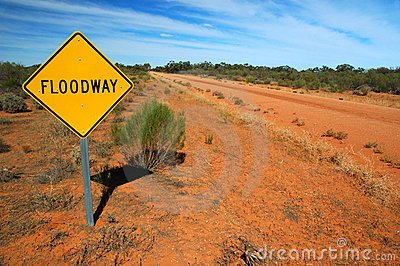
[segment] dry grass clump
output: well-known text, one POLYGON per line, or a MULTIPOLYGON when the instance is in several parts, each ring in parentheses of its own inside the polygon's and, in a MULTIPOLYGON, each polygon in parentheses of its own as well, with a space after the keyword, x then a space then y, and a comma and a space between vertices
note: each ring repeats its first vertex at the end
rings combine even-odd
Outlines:
POLYGON ((266 265, 271 263, 269 255, 268 257, 268 252, 265 248, 261 248, 256 245, 242 236, 238 237, 232 236, 226 240, 223 244, 222 251, 222 255, 217 260, 217 265, 245 265, 249 266, 262 265, 266 265))
POLYGON ((2 153, 9 152, 10 150, 10 146, 4 142, 4 141, 1 137, 0 140, 0 153, 2 153))
MULTIPOLYGON (((306 133, 302 135, 298 135, 294 133, 294 132, 287 128, 280 128, 273 124, 269 124, 268 129, 269 137, 270 135, 273 141, 281 143, 281 147, 285 147, 290 149, 291 147, 295 147, 305 153, 306 158, 315 160, 320 161, 326 160, 327 156, 331 153, 332 146, 325 142, 321 141, 315 141, 311 139, 311 135, 306 133)), ((300 155, 304 157, 304 154, 300 155)))
POLYGON ((0 182, 8 182, 14 179, 18 179, 20 178, 20 174, 16 173, 15 172, 11 170, 6 168, 0 167, 0 182))
POLYGON ((381 175, 377 172, 364 166, 359 165, 346 154, 338 151, 326 142, 312 140, 310 136, 306 134, 302 135, 298 135, 288 129, 283 129, 270 125, 268 129, 269 134, 274 140, 279 142, 280 147, 290 147, 294 146, 301 150, 305 154, 307 158, 330 163, 338 170, 353 178, 358 188, 362 190, 367 195, 373 197, 379 200, 386 206, 399 201, 393 200, 399 196, 392 185, 386 177, 381 175))
POLYGON ((8 125, 12 123, 11 119, 7 117, 0 117, 0 125, 8 125))
POLYGON ((48 170, 49 171, 43 172, 33 177, 34 182, 36 182, 42 184, 54 184, 59 182, 70 177, 75 170, 76 169, 76 165, 74 165, 71 161, 62 159, 63 158, 55 158, 51 160, 52 167, 48 170))
POLYGON ((174 158, 177 150, 183 148, 185 137, 185 118, 184 113, 175 114, 169 105, 153 100, 140 106, 132 116, 128 118, 121 132, 121 142, 123 145, 123 153, 125 158, 129 165, 136 167, 141 167, 152 171, 163 165, 168 165, 174 158))
POLYGON ((48 211, 57 210, 70 209, 74 205, 75 201, 73 195, 67 191, 55 192, 52 190, 49 192, 38 192, 32 195, 30 199, 29 209, 33 211, 48 211))
POLYGON ((213 134, 208 134, 205 138, 205 144, 207 144, 211 145, 213 141, 213 134))
POLYGON ((217 99, 224 99, 225 97, 222 92, 218 91, 213 91, 212 95, 217 97, 217 99))
POLYGON ((378 145, 379 144, 375 141, 372 142, 371 141, 367 142, 364 146, 366 148, 376 148, 378 145))
POLYGON ((117 255, 111 264, 115 264, 119 265, 129 258, 132 249, 139 249, 145 252, 151 251, 154 243, 154 237, 150 235, 150 232, 141 232, 137 230, 137 226, 115 226, 107 225, 93 231, 83 244, 69 251, 64 257, 70 262, 73 262, 74 265, 87 265, 96 264, 99 258, 103 258, 111 253, 117 255))
POLYGON ((304 126, 305 124, 305 122, 301 120, 297 117, 290 123, 296 124, 298 126, 304 126))
POLYGON ((332 137, 339 140, 343 140, 347 138, 348 135, 349 134, 343 131, 340 131, 336 132, 332 129, 330 129, 328 130, 320 136, 325 137, 332 137))
POLYGON ((380 175, 372 169, 361 166, 356 163, 345 154, 341 152, 336 152, 330 159, 331 163, 333 163, 337 168, 339 170, 354 178, 358 187, 363 191, 366 195, 371 196, 381 201, 385 205, 390 205, 390 203, 396 203, 393 200, 399 196, 394 190, 391 184, 385 175, 380 175))
MULTIPOLYGON (((373 170, 359 165, 352 160, 349 155, 339 152, 327 142, 312 139, 312 137, 308 132, 301 135, 297 134, 289 129, 279 127, 267 121, 262 117, 252 113, 246 113, 238 112, 231 108, 225 103, 213 101, 202 95, 194 93, 189 95, 201 102, 205 103, 224 113, 232 123, 248 125, 259 129, 267 133, 271 140, 277 143, 279 148, 296 153, 299 157, 332 164, 335 168, 349 176, 353 177, 357 187, 363 191, 367 195, 375 198, 379 200, 385 205, 393 205, 400 210, 399 200, 399 196, 396 190, 386 177, 373 170)), ((336 132, 331 129, 324 134, 324 136, 334 137, 338 139, 343 139, 347 137, 347 133, 343 132, 336 132)))
POLYGON ((233 99, 231 99, 235 105, 240 105, 240 106, 244 105, 244 101, 240 98, 235 96, 233 97, 231 98, 233 99))

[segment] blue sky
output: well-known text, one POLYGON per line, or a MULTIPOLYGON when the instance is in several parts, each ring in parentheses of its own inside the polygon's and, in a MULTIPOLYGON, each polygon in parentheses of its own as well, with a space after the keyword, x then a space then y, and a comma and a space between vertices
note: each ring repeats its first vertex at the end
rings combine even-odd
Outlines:
POLYGON ((400 0, 390 1, 349 1, 290 0, 286 1, 262 0, 247 1, 225 0, 191 0, 107 1, 103 0, 81 1, 0 0, 0 61, 11 61, 28 65, 44 62, 72 32, 78 30, 82 32, 114 62, 120 62, 126 64, 149 63, 153 66, 166 64, 170 60, 178 61, 182 60, 196 62, 208 61, 272 66, 287 65, 300 69, 325 65, 332 67, 346 62, 356 67, 372 68, 381 66, 392 67, 400 66, 400 0))

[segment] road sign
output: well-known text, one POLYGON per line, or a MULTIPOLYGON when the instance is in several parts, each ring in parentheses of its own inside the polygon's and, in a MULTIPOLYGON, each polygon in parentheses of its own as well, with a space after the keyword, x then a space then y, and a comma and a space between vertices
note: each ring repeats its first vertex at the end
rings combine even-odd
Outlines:
POLYGON ((86 138, 94 129, 111 111, 133 87, 131 80, 126 76, 80 32, 74 32, 54 53, 45 63, 41 65, 37 71, 24 83, 23 88, 27 93, 81 138, 86 138))

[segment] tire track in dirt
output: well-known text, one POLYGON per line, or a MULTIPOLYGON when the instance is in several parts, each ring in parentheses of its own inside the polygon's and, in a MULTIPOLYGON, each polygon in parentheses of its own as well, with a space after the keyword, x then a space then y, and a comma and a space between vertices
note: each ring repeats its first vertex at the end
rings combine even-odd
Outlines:
POLYGON ((393 123, 397 125, 400 124, 400 111, 396 109, 385 107, 368 105, 352 102, 341 102, 339 105, 337 100, 326 98, 317 97, 309 95, 301 95, 302 99, 299 98, 299 95, 290 95, 286 92, 274 92, 258 91, 261 89, 266 90, 262 88, 255 89, 254 87, 239 85, 227 84, 217 81, 209 80, 205 80, 197 78, 193 78, 182 75, 170 75, 173 77, 188 81, 197 82, 208 85, 212 85, 238 91, 245 91, 252 94, 263 96, 265 96, 279 100, 313 107, 321 109, 345 113, 376 120, 382 122, 393 123))
POLYGON ((155 73, 154 76, 163 77, 178 84, 185 85, 190 81, 191 87, 214 91, 219 89, 227 98, 235 96, 241 98, 247 106, 243 106, 242 111, 253 110, 256 106, 264 110, 263 118, 276 123, 280 126, 289 127, 301 134, 305 131, 311 134, 315 139, 320 139, 322 134, 329 129, 336 131, 343 131, 349 135, 342 142, 332 138, 325 138, 325 140, 334 146, 352 155, 359 162, 383 171, 390 176, 394 176, 394 180, 399 180, 400 172, 396 168, 382 162, 389 158, 395 161, 400 161, 400 109, 386 107, 339 100, 304 94, 298 94, 282 91, 269 90, 263 87, 238 84, 232 81, 224 82, 207 78, 175 74, 155 73), (363 146, 369 142, 377 142, 384 152, 383 154, 375 154, 371 149, 367 149, 363 146), (300 119, 306 123, 301 127, 296 126, 291 122, 296 118, 300 119), (270 108, 274 112, 267 112, 270 108))
POLYGON ((225 198, 233 193, 241 198, 246 198, 257 186, 262 179, 267 158, 267 142, 266 135, 260 133, 249 127, 223 122, 216 110, 196 101, 187 95, 179 95, 188 99, 169 102, 174 106, 180 105, 180 111, 184 111, 187 119, 188 128, 197 139, 187 141, 189 146, 198 145, 198 138, 204 138, 203 132, 212 132, 214 138, 219 140, 220 145, 219 156, 220 162, 208 162, 210 155, 204 147, 200 146, 195 147, 196 152, 186 157, 192 158, 192 163, 182 165, 170 173, 174 177, 182 177, 186 179, 202 179, 206 184, 205 190, 196 194, 182 195, 160 183, 161 178, 145 177, 131 184, 127 188, 150 200, 156 207, 175 214, 199 212, 212 208, 221 203, 225 198), (227 136, 226 132, 231 132, 227 136), (203 131, 200 133, 195 130, 203 131))

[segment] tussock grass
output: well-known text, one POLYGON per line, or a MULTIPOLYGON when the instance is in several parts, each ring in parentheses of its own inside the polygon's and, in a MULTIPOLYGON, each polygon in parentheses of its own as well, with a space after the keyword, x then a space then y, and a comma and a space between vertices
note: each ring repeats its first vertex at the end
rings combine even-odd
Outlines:
POLYGON ((378 145, 379 144, 375 141, 371 142, 372 141, 368 142, 363 146, 366 148, 376 148, 378 145))
POLYGON ((213 141, 213 135, 212 134, 208 134, 205 138, 205 144, 210 144, 211 145, 213 141))
POLYGON ((294 119, 293 119, 291 123, 293 123, 297 125, 298 126, 304 126, 305 124, 305 122, 301 120, 297 117, 294 119))
POLYGON ((33 211, 46 211, 59 210, 70 209, 75 204, 75 200, 72 194, 66 191, 56 192, 52 190, 49 192, 38 192, 31 195, 30 199, 30 203, 28 208, 33 211))
POLYGON ((185 117, 183 113, 176 114, 165 104, 152 100, 139 107, 137 111, 130 117, 127 120, 121 131, 121 142, 123 146, 123 153, 126 160, 130 165, 137 167, 142 167, 151 171, 162 165, 168 164, 174 157, 177 150, 183 148, 185 137, 185 117))

